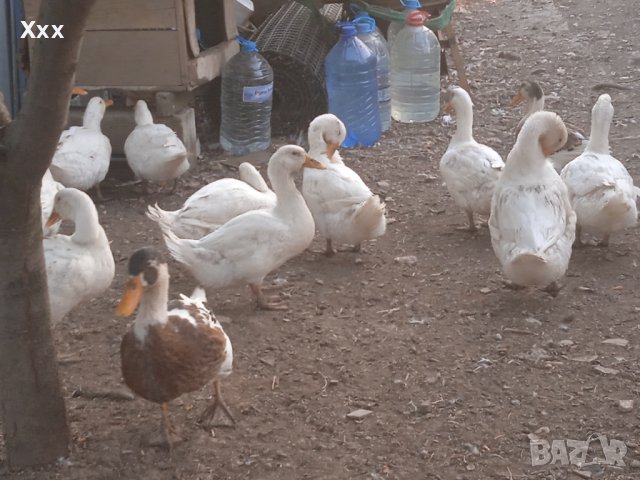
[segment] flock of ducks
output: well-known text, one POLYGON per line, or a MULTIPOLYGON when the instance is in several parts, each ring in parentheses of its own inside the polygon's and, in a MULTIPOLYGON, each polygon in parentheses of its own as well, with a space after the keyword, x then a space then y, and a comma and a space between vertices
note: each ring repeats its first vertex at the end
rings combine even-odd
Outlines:
POLYGON ((608 135, 614 112, 609 94, 600 95, 592 110, 591 135, 589 139, 573 128, 569 129, 558 115, 544 110, 544 93, 536 82, 523 82, 512 101, 513 105, 526 101, 525 116, 516 129, 517 139, 505 163, 494 150, 475 141, 472 135, 472 102, 467 92, 458 87, 450 87, 445 94, 445 109, 456 110, 457 126, 448 148, 440 162, 440 172, 455 203, 468 214, 470 229, 475 230, 474 214, 490 214, 488 223, 493 249, 502 266, 505 276, 516 286, 533 286, 547 289, 551 294, 558 292, 557 282, 566 272, 573 248, 582 246, 581 236, 583 232, 602 236, 602 245, 608 245, 610 235, 636 225, 638 189, 623 164, 610 154, 608 135))
MULTIPOLYGON (((267 173, 272 190, 250 163, 240 165, 240 179, 222 178, 196 191, 177 211, 164 211, 157 205, 148 207, 147 216, 158 225, 171 256, 187 268, 199 285, 190 297, 183 295, 169 303, 169 274, 167 264, 157 250, 146 246, 129 257, 129 280, 115 313, 128 317, 137 311, 134 323, 121 342, 121 360, 124 382, 138 395, 162 406, 162 441, 171 447, 180 437, 168 413, 168 402, 213 381, 213 400, 200 417, 203 424, 211 426, 220 408, 232 423, 236 423, 220 392, 220 381, 231 373, 233 354, 230 340, 207 305, 204 287, 217 289, 247 284, 262 309, 285 309, 287 305, 265 298, 261 287, 266 276, 310 246, 317 230, 326 240, 326 254, 334 255, 336 246, 347 244, 357 250, 363 242, 384 235, 386 228, 385 205, 343 161, 338 150, 347 134, 344 124, 331 113, 314 118, 308 129, 309 151, 294 145, 281 146, 270 158, 267 173), (298 190, 293 179, 303 170, 302 192, 298 190)), ((493 248, 507 278, 517 286, 553 287, 567 269, 573 246, 579 245, 581 232, 601 235, 605 245, 612 234, 636 224, 636 187, 623 165, 609 154, 608 131, 614 114, 609 95, 601 95, 593 108, 591 135, 583 147, 573 142, 569 146, 576 156, 559 170, 553 155, 567 147, 569 134, 560 116, 542 109, 542 89, 531 81, 523 83, 513 103, 523 97, 529 104, 512 149, 505 163, 497 152, 473 139, 473 104, 466 90, 452 86, 445 94, 445 110, 454 110, 457 118, 456 132, 440 162, 440 172, 455 203, 467 214, 470 230, 477 230, 475 215, 489 215, 488 225, 493 248)), ((102 293, 112 282, 115 269, 107 237, 99 222, 95 205, 83 191, 99 184, 103 167, 93 166, 107 151, 99 126, 106 102, 90 100, 83 127, 63 133, 60 144, 68 143, 43 180, 42 191, 44 242, 53 323, 60 321, 76 304, 102 293), (74 168, 68 168, 69 177, 60 176, 54 166, 73 164, 83 158, 83 168, 75 169, 90 179, 81 185, 72 181, 74 168), (76 231, 70 236, 56 233, 60 218, 74 222, 76 231), (68 142, 91 142, 73 151, 68 142)), ((127 158, 138 176, 156 182, 176 178, 188 168, 173 136, 154 122, 145 103, 139 101, 136 107, 136 130, 129 136, 127 158)))
MULTIPOLYGON (((169 303, 169 275, 167 265, 155 249, 145 248, 136 251, 129 260, 129 280, 116 311, 117 315, 128 316, 138 310, 132 328, 123 338, 121 345, 121 362, 124 381, 138 395, 162 406, 162 441, 171 447, 180 437, 168 413, 167 402, 210 382, 214 384, 213 400, 201 417, 202 424, 213 425, 215 413, 221 409, 231 421, 236 422, 221 395, 219 381, 231 372, 233 355, 230 341, 219 323, 207 307, 204 287, 217 289, 245 284, 250 287, 260 308, 279 310, 288 306, 266 298, 262 291, 264 278, 284 263, 310 247, 317 229, 327 238, 327 254, 334 254, 333 245, 347 243, 357 249, 362 242, 385 234, 386 222, 384 205, 355 172, 344 164, 337 149, 347 136, 344 124, 334 115, 322 115, 312 122, 309 129, 310 148, 308 154, 301 146, 289 145, 279 148, 270 159, 267 171, 271 190, 254 166, 247 163, 240 165, 240 180, 228 178, 215 181, 197 191, 177 211, 165 211, 156 206, 149 206, 147 216, 159 225, 171 256, 185 265, 200 285, 189 298, 183 295, 169 303), (296 188, 295 175, 304 169, 302 193, 296 188)), ((41 194, 42 209, 47 218, 43 227, 52 323, 56 324, 76 305, 103 292, 112 282, 115 270, 108 240, 98 221, 97 211, 89 196, 78 188, 62 185, 53 179, 53 170, 44 175, 41 194), (75 232, 70 236, 56 233, 61 219, 75 223, 75 232)), ((170 135, 156 129, 157 138, 139 138, 126 143, 144 152, 144 178, 159 180, 151 171, 156 164, 159 172, 166 168, 168 153, 154 154, 154 146, 167 145, 170 135)), ((152 125, 147 107, 138 102, 136 109, 137 130, 152 125)), ((102 99, 91 99, 87 111, 103 105, 102 99)), ((85 169, 100 159, 94 156, 85 160, 85 169)), ((75 153, 79 159, 87 150, 80 147, 75 153)), ((127 152, 129 161, 138 158, 127 152)), ((67 130, 61 138, 70 138, 67 130)))

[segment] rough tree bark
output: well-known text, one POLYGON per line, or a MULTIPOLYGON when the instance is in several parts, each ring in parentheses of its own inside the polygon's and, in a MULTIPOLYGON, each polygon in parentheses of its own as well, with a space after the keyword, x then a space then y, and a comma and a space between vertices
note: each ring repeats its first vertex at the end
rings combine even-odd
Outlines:
POLYGON ((49 322, 49 305, 42 242, 40 203, 41 178, 49 165, 61 132, 66 122, 69 101, 86 20, 95 0, 50 0, 42 2, 37 23, 41 25, 63 25, 63 39, 36 39, 30 75, 22 109, 11 123, 0 131, 0 273, 0 410, 9 467, 20 467, 48 463, 68 454, 70 437, 49 322))

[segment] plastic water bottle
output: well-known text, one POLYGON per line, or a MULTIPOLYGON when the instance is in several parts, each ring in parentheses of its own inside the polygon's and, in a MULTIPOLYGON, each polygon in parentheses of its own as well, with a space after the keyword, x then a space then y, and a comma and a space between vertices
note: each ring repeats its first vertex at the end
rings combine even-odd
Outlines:
POLYGON ((377 71, 376 66, 377 62, 376 55, 360 40, 356 36, 356 24, 349 22, 340 22, 341 36, 338 42, 327 55, 325 59, 325 75, 328 100, 328 110, 342 120, 347 129, 347 135, 342 147, 363 146, 371 146, 377 142, 381 133, 381 126, 378 102, 377 71))
MULTIPOLYGON (((400 30, 404 29, 405 22, 391 22, 388 27, 387 32, 387 42, 389 50, 391 50, 392 44, 400 30)), ((407 14, 411 11, 420 9, 421 5, 419 0, 400 0, 401 5, 404 7, 404 13, 407 14)))
POLYGON ((258 53, 255 43, 238 36, 235 39, 240 43, 241 51, 229 60, 223 68, 222 78, 220 143, 223 149, 235 155, 243 155, 253 152, 265 150, 271 145, 271 118, 273 83, 273 70, 266 60, 258 53))
POLYGON ((385 45, 387 42, 379 27, 375 24, 375 19, 369 15, 367 11, 361 10, 356 13, 355 12, 354 22, 357 24, 361 18, 369 18, 374 21, 374 30, 373 32, 376 37, 385 42, 385 45))
POLYGON ((392 118, 398 121, 408 123, 422 123, 432 121, 438 115, 440 107, 440 47, 438 39, 432 31, 423 25, 426 16, 424 12, 418 11, 411 11, 406 18, 406 26, 398 34, 391 49, 391 102, 392 118))
POLYGON ((357 37, 364 42, 367 47, 376 55, 377 61, 377 71, 378 101, 381 125, 381 129, 383 132, 389 129, 391 125, 390 79, 390 66, 389 53, 386 42, 379 30, 376 30, 375 21, 371 16, 360 16, 355 19, 357 30, 357 37))

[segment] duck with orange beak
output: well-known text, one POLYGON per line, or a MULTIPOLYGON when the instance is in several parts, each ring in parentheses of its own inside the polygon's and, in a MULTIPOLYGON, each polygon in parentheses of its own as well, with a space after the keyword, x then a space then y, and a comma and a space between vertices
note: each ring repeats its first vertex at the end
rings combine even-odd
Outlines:
POLYGON ((382 236, 386 230, 385 204, 374 194, 355 171, 345 165, 337 149, 346 138, 346 128, 342 121, 333 114, 324 114, 317 117, 310 123, 308 131, 309 151, 311 156, 321 162, 325 169, 304 169, 302 193, 311 212, 319 232, 326 240, 326 256, 335 254, 333 244, 345 244, 352 245, 353 251, 359 251, 363 242, 382 236))
POLYGON ((275 207, 271 208, 246 212, 230 220, 213 232, 198 240, 182 239, 177 237, 166 224, 159 224, 163 232, 165 242, 172 256, 187 267, 200 285, 217 289, 238 285, 249 285, 257 300, 258 307, 265 309, 287 309, 285 304, 267 301, 262 292, 262 285, 265 277, 290 259, 304 252, 312 242, 315 232, 314 220, 304 199, 296 187, 293 176, 303 168, 325 169, 324 165, 308 156, 303 148, 293 145, 287 145, 279 148, 268 161, 268 176, 277 198, 275 207))
POLYGON ((576 215, 571 205, 567 188, 558 174, 546 159, 566 142, 567 133, 564 124, 559 116, 551 112, 536 112, 527 119, 507 160, 494 192, 489 223, 493 249, 501 264, 505 274, 515 285, 526 286, 549 287, 549 292, 557 292, 556 282, 566 273, 575 236, 576 215))
POLYGON ((443 95, 445 102, 443 110, 447 112, 455 111, 457 122, 456 130, 450 141, 449 145, 439 164, 441 175, 454 202, 466 212, 469 224, 465 230, 473 232, 477 230, 473 214, 489 215, 491 206, 491 200, 495 186, 504 167, 504 163, 500 155, 490 147, 479 143, 473 138, 473 105, 469 94, 460 87, 452 86, 443 95))
POLYGON ((80 190, 69 188, 64 188, 56 193, 51 213, 44 228, 55 226, 61 219, 73 222, 75 226, 74 232, 71 236, 56 234, 43 239, 43 243, 50 303, 51 323, 55 325, 78 304, 91 299, 103 293, 111 284, 116 270, 108 239, 100 224, 97 209, 89 196, 80 190))
POLYGON ((162 438, 159 443, 170 448, 181 439, 169 415, 168 403, 183 394, 196 391, 213 381, 213 400, 199 418, 205 428, 213 427, 215 415, 219 408, 234 425, 235 421, 221 394, 220 381, 232 372, 233 352, 231 342, 220 324, 207 306, 205 291, 198 287, 189 298, 184 295, 168 304, 169 275, 167 265, 155 249, 147 247, 136 251, 129 260, 129 281, 115 313, 120 316, 129 316, 138 311, 132 327, 123 337, 121 344, 121 367, 125 384, 138 395, 147 400, 162 405, 162 438))
POLYGON ((101 131, 101 123, 107 107, 113 104, 113 100, 105 100, 99 97, 92 97, 85 110, 82 126, 73 126, 62 133, 52 161, 50 169, 54 179, 67 187, 71 187, 86 191, 95 186, 98 198, 103 199, 100 184, 106 176, 109 167, 112 149, 109 139, 101 131))
MULTIPOLYGON (((523 103, 525 104, 525 108, 523 117, 518 124, 515 130, 515 135, 517 136, 525 122, 533 113, 544 110, 545 104, 545 96, 542 88, 536 81, 526 80, 520 86, 517 93, 512 99, 511 106, 516 106, 523 103)), ((588 143, 588 139, 583 132, 575 126, 565 122, 567 130, 567 139, 564 145, 553 154, 549 158, 555 169, 559 173, 566 164, 583 153, 588 143)))

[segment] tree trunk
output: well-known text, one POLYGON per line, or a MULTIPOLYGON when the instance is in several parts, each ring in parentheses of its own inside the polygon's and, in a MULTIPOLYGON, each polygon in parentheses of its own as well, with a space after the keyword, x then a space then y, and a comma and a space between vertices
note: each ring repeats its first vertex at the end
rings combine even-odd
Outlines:
POLYGON ((85 24, 94 0, 43 0, 37 25, 63 25, 63 39, 39 39, 35 41, 31 72, 22 110, 3 131, 0 147, 0 210, 2 214, 0 225, 0 347, 0 409, 8 463, 11 468, 48 463, 68 454, 70 437, 50 326, 49 303, 43 251, 40 200, 41 179, 49 165, 67 117, 69 100, 85 24))

